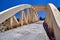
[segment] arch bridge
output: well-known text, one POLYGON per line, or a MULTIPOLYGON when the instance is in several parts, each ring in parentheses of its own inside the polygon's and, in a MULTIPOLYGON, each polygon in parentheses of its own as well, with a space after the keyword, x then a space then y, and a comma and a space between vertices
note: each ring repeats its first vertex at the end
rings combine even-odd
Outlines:
POLYGON ((45 11, 46 12, 46 16, 44 21, 48 26, 49 29, 51 33, 53 33, 56 39, 56 40, 60 40, 60 17, 59 19, 60 15, 60 12, 58 10, 53 4, 49 3, 48 5, 34 6, 28 4, 24 4, 16 6, 15 6, 4 11, 0 12, 0 26, 3 27, 4 29, 5 30, 15 28, 19 26, 21 26, 25 25, 39 21, 38 17, 37 16, 37 12, 40 11, 45 11), (20 15, 20 16, 18 20, 17 19, 14 15, 18 12, 21 12, 19 13, 20 15), (25 8, 26 10, 26 14, 23 13, 25 13, 24 10, 25 8), (3 26, 2 26, 2 25, 3 25, 3 26))

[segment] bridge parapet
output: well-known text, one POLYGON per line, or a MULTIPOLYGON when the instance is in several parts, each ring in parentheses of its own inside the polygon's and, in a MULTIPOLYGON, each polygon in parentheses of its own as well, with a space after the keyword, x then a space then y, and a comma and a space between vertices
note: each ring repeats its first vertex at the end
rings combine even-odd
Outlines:
POLYGON ((51 31, 55 32, 54 33, 54 37, 55 35, 56 40, 60 40, 60 14, 58 10, 54 5, 50 3, 51 4, 49 4, 47 9, 48 9, 50 14, 49 15, 46 20, 46 21, 48 25, 49 26, 50 26, 51 31))

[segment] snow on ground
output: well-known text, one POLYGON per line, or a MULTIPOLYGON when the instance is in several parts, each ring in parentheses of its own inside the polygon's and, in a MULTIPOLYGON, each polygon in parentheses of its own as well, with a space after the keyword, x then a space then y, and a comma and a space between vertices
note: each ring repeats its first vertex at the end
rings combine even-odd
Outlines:
POLYGON ((43 27, 43 22, 39 22, 41 21, 31 24, 26 25, 13 29, 10 30, 5 32, 0 32, 0 40, 49 40, 49 39, 43 27))

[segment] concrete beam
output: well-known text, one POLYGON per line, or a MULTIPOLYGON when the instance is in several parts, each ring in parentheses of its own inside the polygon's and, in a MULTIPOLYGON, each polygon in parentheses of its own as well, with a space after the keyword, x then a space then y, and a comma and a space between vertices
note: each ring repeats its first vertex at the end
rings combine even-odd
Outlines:
POLYGON ((48 5, 42 5, 38 6, 32 6, 33 10, 36 10, 37 12, 40 11, 45 11, 46 10, 46 6, 48 5))

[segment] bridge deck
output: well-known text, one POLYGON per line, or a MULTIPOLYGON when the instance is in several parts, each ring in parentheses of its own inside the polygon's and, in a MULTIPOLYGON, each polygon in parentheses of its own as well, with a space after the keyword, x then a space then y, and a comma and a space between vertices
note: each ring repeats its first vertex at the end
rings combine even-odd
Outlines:
POLYGON ((49 39, 44 29, 42 23, 44 22, 40 22, 39 20, 39 22, 31 24, 26 25, 18 28, 9 30, 10 31, 3 32, 1 33, 0 31, 0 40, 49 40, 49 39))

